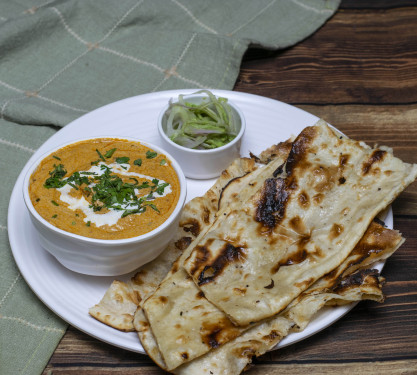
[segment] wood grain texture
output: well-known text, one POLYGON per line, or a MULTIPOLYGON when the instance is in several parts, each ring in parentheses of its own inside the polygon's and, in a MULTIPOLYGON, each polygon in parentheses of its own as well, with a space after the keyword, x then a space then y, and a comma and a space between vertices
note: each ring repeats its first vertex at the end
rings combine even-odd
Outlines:
POLYGON ((384 362, 347 363, 331 364, 286 364, 275 366, 277 365, 260 365, 253 368, 246 373, 249 375, 308 375, 315 374, 328 375, 332 374, 345 375, 359 374, 376 375, 386 374, 395 375, 415 375, 417 372, 417 361, 414 360, 410 361, 400 360, 402 361, 384 362))
MULTIPOLYGON (((382 144, 393 148, 395 155, 408 162, 417 163, 417 0, 344 0, 338 13, 315 34, 292 48, 277 52, 253 49, 246 54, 235 90, 270 97, 296 106, 326 120, 352 138, 364 141, 371 145, 382 144)), ((247 375, 362 374, 417 374, 417 183, 413 183, 394 203, 394 226, 406 237, 406 242, 387 262, 382 273, 386 280, 384 291, 386 298, 385 303, 362 302, 336 323, 312 337, 283 349, 270 352, 254 361, 256 365, 248 371, 247 375)), ((162 375, 166 373, 156 367, 148 357, 111 346, 70 327, 45 369, 44 374, 69 375, 136 374, 162 375)))
POLYGON ((250 59, 242 64, 242 69, 235 90, 265 95, 288 103, 341 104, 386 104, 417 103, 417 8, 410 7, 378 10, 372 9, 355 10, 341 9, 327 24, 311 37, 294 47, 261 59, 255 58, 252 54, 250 59))

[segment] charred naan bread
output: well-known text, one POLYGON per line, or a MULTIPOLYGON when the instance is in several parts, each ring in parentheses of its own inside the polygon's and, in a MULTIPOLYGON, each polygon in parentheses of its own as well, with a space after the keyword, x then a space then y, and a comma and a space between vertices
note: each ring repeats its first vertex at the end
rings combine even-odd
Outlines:
MULTIPOLYGON (((387 258, 402 244, 403 240, 400 234, 396 231, 385 228, 381 225, 373 222, 367 230, 364 236, 344 262, 336 269, 322 278, 290 304, 286 310, 277 316, 248 330, 241 329, 242 334, 229 342, 220 346, 215 341, 212 349, 208 353, 193 360, 173 370, 174 374, 238 374, 250 362, 252 357, 260 355, 269 350, 291 331, 304 329, 317 311, 332 301, 347 303, 364 299, 371 299, 379 301, 383 299, 378 272, 362 269, 373 263, 387 258), (351 275, 360 269, 361 271, 351 275)), ((135 325, 142 343, 146 347, 152 358, 160 367, 167 369, 148 322, 142 311, 138 310, 135 316, 135 325)), ((214 340, 225 333, 217 330, 218 326, 212 328, 217 328, 208 336, 207 330, 204 334, 214 340)), ((201 296, 192 301, 186 306, 189 312, 201 300, 201 296)), ((189 343, 193 351, 193 344, 204 338, 193 336, 189 343)), ((183 330, 183 336, 175 337, 173 341, 186 338, 188 330, 183 330)), ((210 318, 203 316, 200 320, 202 325, 210 318)), ((172 298, 170 307, 178 299, 172 298)), ((164 326, 166 330, 172 331, 172 327, 164 326)), ((164 339, 169 341, 170 335, 166 335, 164 339)), ((188 356, 189 352, 184 351, 184 355, 188 356)), ((218 315, 222 320, 226 317, 218 315)), ((193 292, 198 292, 197 287, 193 292)), ((183 341, 180 345, 184 348, 183 341)), ((201 315, 202 309, 198 309, 201 315)), ((190 321, 186 318, 184 322, 190 321)))
POLYGON ((292 148, 284 167, 278 169, 264 180, 262 188, 239 209, 232 210, 221 221, 217 220, 204 237, 192 250, 190 257, 184 263, 184 268, 209 301, 225 312, 237 325, 244 326, 272 316, 283 310, 295 298, 321 277, 336 268, 348 255, 363 235, 373 218, 391 202, 417 176, 417 165, 406 164, 386 150, 371 148, 362 143, 341 137, 322 121, 316 125, 305 128, 293 143, 292 148))
POLYGON ((342 137, 321 123, 303 131, 294 143, 286 142, 272 147, 257 157, 235 161, 249 164, 242 168, 236 164, 227 170, 209 192, 185 210, 177 237, 160 258, 143 268, 127 283, 115 282, 98 306, 110 312, 107 317, 103 310, 94 311, 97 316, 125 330, 128 325, 137 330, 143 347, 153 360, 162 368, 177 374, 239 374, 250 362, 253 356, 261 355, 273 347, 290 332, 304 329, 317 311, 329 303, 347 303, 364 299, 383 300, 379 273, 366 267, 387 257, 404 241, 398 233, 373 223, 366 229, 373 217, 416 177, 417 168, 401 162, 384 149, 373 150, 363 144, 342 137), (282 274, 286 269, 296 273, 286 284, 282 274), (256 310, 261 302, 261 311, 247 314, 251 307, 256 310), (132 321, 132 311, 139 306, 132 321), (258 169, 254 162, 265 165, 258 169), (253 301, 256 292, 261 298, 253 301), (230 304, 232 300, 237 304, 233 309, 230 304), (290 285, 290 294, 284 291, 290 285), (271 304, 266 300, 273 296, 271 304))
MULTIPOLYGON (((161 283, 155 293, 146 300, 143 304, 145 315, 160 346, 160 351, 168 369, 172 369, 184 363, 205 353, 213 347, 218 346, 237 336, 243 329, 235 326, 225 315, 208 301, 204 297, 191 278, 182 267, 184 260, 190 255, 190 251, 204 236, 210 228, 206 228, 206 232, 201 232, 176 261, 167 276, 161 283), (199 325, 198 330, 194 330, 194 322, 200 323, 203 316, 207 324, 199 325), (172 333, 171 337, 165 341, 167 329, 172 333), (187 310, 181 310, 185 306, 189 306, 187 310), (173 332, 173 327, 177 329, 173 332), (214 336, 213 331, 217 332, 214 336)), ((265 166, 237 179, 231 180, 223 190, 220 200, 220 208, 217 212, 217 218, 215 222, 221 222, 231 210, 240 208, 248 198, 258 190, 262 181, 284 163, 291 148, 291 142, 283 142, 263 152, 258 160, 267 163, 265 166)), ((146 352, 152 357, 153 348, 147 346, 148 342, 143 339, 142 344, 146 352)), ((147 331, 147 321, 143 328, 147 331)))
MULTIPOLYGON (((253 357, 257 357, 264 354, 275 346, 286 336, 294 330, 295 324, 287 314, 287 309, 272 319, 269 319, 248 330, 236 339, 218 348, 195 360, 185 364, 172 372, 177 375, 193 375, 197 374, 218 375, 237 375, 246 369, 251 362, 253 357)), ((349 303, 368 299, 375 300, 381 300, 383 297, 381 290, 381 283, 376 274, 369 274, 365 277, 354 277, 353 279, 358 282, 356 285, 351 284, 351 288, 343 293, 337 294, 338 293, 325 292, 314 295, 314 302, 309 305, 310 320, 324 304, 336 301, 345 303, 349 303)))
POLYGON ((140 300, 140 298, 134 288, 131 281, 126 283, 121 281, 115 280, 110 286, 99 303, 89 309, 89 314, 103 323, 119 330, 128 332, 135 330, 133 324, 133 318, 140 300))

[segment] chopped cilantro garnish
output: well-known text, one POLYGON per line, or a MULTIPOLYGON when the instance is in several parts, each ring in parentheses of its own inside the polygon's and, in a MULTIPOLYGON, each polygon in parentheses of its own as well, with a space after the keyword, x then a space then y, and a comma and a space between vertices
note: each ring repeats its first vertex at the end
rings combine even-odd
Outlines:
POLYGON ((114 153, 116 150, 116 148, 114 148, 108 151, 104 154, 105 158, 111 158, 111 157, 114 153))
POLYGON ((104 161, 105 161, 105 159, 101 153, 97 148, 96 150, 97 154, 98 154, 100 159, 104 161))
POLYGON ((170 184, 168 183, 165 183, 158 185, 155 191, 157 194, 162 195, 163 195, 164 191, 164 189, 170 184))
POLYGON ((124 164, 129 162, 130 158, 128 157, 118 157, 117 159, 116 157, 116 162, 119 164, 124 164))
POLYGON ((160 212, 158 208, 153 204, 149 203, 149 204, 146 205, 150 207, 151 207, 151 208, 159 213, 160 212))
POLYGON ((58 156, 54 155, 52 157, 60 161, 61 160, 58 156))
POLYGON ((52 200, 51 199, 51 203, 56 206, 60 206, 59 205, 56 201, 52 200))
MULTIPOLYGON (((44 186, 48 188, 60 188, 68 184, 73 188, 80 191, 84 196, 89 198, 90 204, 90 208, 95 212, 101 211, 103 208, 123 211, 122 218, 132 214, 143 213, 149 207, 159 213, 158 208, 153 204, 148 202, 155 199, 154 194, 163 195, 165 188, 170 184, 166 183, 160 183, 159 179, 155 178, 150 181, 139 182, 138 179, 131 177, 127 183, 111 170, 111 168, 102 162, 100 165, 100 173, 82 171, 73 173, 72 175, 65 179, 64 178, 67 172, 62 164, 54 165, 54 170, 49 172, 50 176, 45 182, 44 186), (137 191, 142 189, 149 189, 149 193, 141 197, 136 196, 137 191)), ((129 162, 130 158, 125 156, 116 158, 116 162, 120 164, 124 164, 129 162)), ((106 158, 110 158, 117 149, 111 149, 104 154, 106 158)), ((149 151, 145 154, 147 158, 153 158, 157 156, 156 152, 149 151)), ((138 159, 134 161, 135 165, 141 166, 143 159, 138 159)), ((96 149, 100 159, 104 159, 103 155, 96 149)), ((91 164, 98 164, 101 160, 97 160, 91 164)), ((54 201, 50 201, 57 206, 60 205, 54 201)), ((90 222, 87 222, 86 226, 90 226, 90 222)), ((166 162, 164 158, 161 162, 166 162)), ((72 222, 73 226, 77 223, 72 222)))
POLYGON ((157 156, 157 152, 152 151, 148 150, 146 153, 146 158, 149 159, 155 158, 157 156))
POLYGON ((160 162, 160 165, 165 165, 166 164, 166 160, 164 159, 163 158, 160 162))
POLYGON ((86 226, 89 227, 90 227, 91 223, 90 221, 87 221, 86 226))
POLYGON ((59 215, 55 214, 51 216, 53 217, 51 218, 55 218, 59 215))
POLYGON ((54 164, 54 170, 48 173, 52 176, 48 178, 45 182, 44 187, 49 189, 50 188, 60 188, 62 187, 67 183, 61 179, 65 176, 67 172, 64 168, 63 164, 59 164, 58 166, 54 164))

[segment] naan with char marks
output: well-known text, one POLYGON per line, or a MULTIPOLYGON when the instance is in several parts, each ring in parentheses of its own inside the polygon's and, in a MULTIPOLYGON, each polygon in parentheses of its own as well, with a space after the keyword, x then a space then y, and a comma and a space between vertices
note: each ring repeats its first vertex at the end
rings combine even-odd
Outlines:
POLYGON ((397 195, 417 177, 417 167, 403 162, 384 149, 373 149, 363 143, 339 136, 323 120, 314 126, 305 128, 294 141, 285 166, 276 170, 264 180, 263 185, 240 209, 233 209, 221 221, 217 220, 206 234, 192 250, 191 255, 184 261, 184 268, 208 300, 224 312, 237 326, 245 326, 272 316, 284 310, 290 302, 317 280, 337 267, 345 259, 362 237, 374 217, 392 202, 397 195))
MULTIPOLYGON (((198 236, 175 262, 172 268, 153 295, 144 302, 142 307, 147 318, 143 329, 147 329, 148 319, 155 336, 160 338, 159 342, 167 368, 172 369, 205 353, 212 348, 227 342, 238 335, 242 331, 241 327, 236 327, 224 314, 208 301, 197 287, 190 276, 186 273, 182 267, 183 262, 190 254, 191 249, 201 240, 209 229, 205 232, 201 232, 198 236), (208 324, 199 325, 196 331, 192 322, 201 323, 202 316, 208 324), (165 340, 167 330, 172 334, 165 340), (189 306, 187 310, 180 310, 184 306, 189 306)), ((226 186, 220 199, 220 204, 222 208, 218 210, 216 223, 221 222, 231 210, 240 208, 261 186, 261 182, 275 171, 286 159, 291 148, 291 142, 283 142, 267 150, 261 154, 258 161, 267 163, 266 165, 238 179, 232 180, 226 186)), ((143 340, 142 345, 150 356, 154 350, 147 348, 147 343, 143 340)))
MULTIPOLYGON (((143 306, 146 317, 145 325, 144 329, 149 337, 149 325, 158 344, 167 369, 171 370, 180 365, 200 356, 211 349, 219 347, 250 327, 236 327, 218 311, 207 299, 203 297, 196 284, 191 279, 187 278, 180 262, 177 262, 176 275, 166 278, 154 294, 145 302, 143 306)), ((263 176, 265 178, 273 176, 282 170, 280 162, 278 163, 263 176)), ((142 340, 142 344, 148 353, 155 351, 151 343, 142 340)), ((225 220, 222 215, 210 229, 209 234, 215 226, 222 227, 225 220)), ((184 259, 188 255, 191 245, 180 258, 184 259)), ((234 290, 243 296, 242 289, 234 290)), ((228 232, 229 238, 231 232, 228 232)), ((140 327, 136 329, 141 331, 140 327)))
MULTIPOLYGON (((405 241, 397 231, 388 229, 373 221, 367 230, 364 236, 351 253, 339 267, 319 280, 311 287, 290 304, 284 312, 249 329, 242 329, 239 336, 219 347, 215 347, 206 354, 184 364, 172 371, 180 375, 197 374, 239 374, 251 360, 252 356, 258 356, 273 348, 284 336, 293 331, 303 330, 319 309, 330 303, 346 303, 368 299, 383 301, 380 278, 377 271, 366 269, 372 263, 386 259, 405 241)), ((147 320, 142 311, 138 310, 135 316, 134 323, 142 343, 154 361, 162 368, 167 369, 147 320)), ((189 306, 182 305, 183 310, 192 308, 193 300, 189 306)), ((165 339, 169 339, 170 335, 166 335, 165 339)))
MULTIPOLYGON (((338 303, 370 298, 378 301, 382 298, 378 276, 375 272, 362 270, 355 277, 348 278, 351 272, 377 260, 389 256, 390 252, 385 249, 382 242, 376 245, 375 238, 388 240, 387 233, 392 233, 391 244, 399 246, 398 233, 383 229, 384 236, 375 237, 375 227, 363 237, 361 250, 349 256, 349 266, 344 272, 331 272, 294 300, 282 313, 262 322, 244 327, 235 327, 226 315, 207 300, 182 266, 194 248, 212 227, 216 220, 220 221, 237 207, 244 205, 248 198, 255 193, 268 177, 286 176, 282 165, 286 158, 290 149, 290 143, 286 142, 268 149, 258 157, 252 156, 251 167, 228 168, 209 192, 203 197, 199 198, 199 204, 194 206, 194 211, 189 216, 186 205, 184 218, 198 219, 189 221, 187 226, 181 225, 177 237, 162 255, 149 265, 144 267, 129 281, 125 283, 116 281, 111 286, 101 302, 90 310, 97 308, 101 314, 113 322, 107 324, 123 330, 132 330, 133 325, 137 331, 143 346, 152 359, 162 368, 168 368, 160 351, 148 320, 141 308, 146 298, 152 295, 161 281, 166 280, 162 285, 169 291, 169 282, 177 283, 178 304, 184 295, 188 301, 182 305, 195 312, 200 312, 206 318, 202 336, 206 336, 206 344, 200 354, 182 351, 179 363, 184 365, 172 369, 174 373, 181 374, 205 373, 210 374, 239 374, 251 360, 252 356, 262 354, 274 346, 289 332, 299 329, 303 329, 317 310, 330 301, 338 303), (217 320, 222 321, 221 328, 210 326, 210 321, 217 320), (253 164, 253 160, 269 167, 257 169, 253 164), (329 288, 329 284, 337 282, 340 287, 329 288), (164 279, 174 259, 179 257, 164 279), (201 220, 206 216, 208 211, 210 220, 201 220), (137 307, 134 322, 131 316, 137 307), (371 247, 367 246, 371 240, 375 243, 371 247), (182 240, 190 234, 190 239, 182 240), (189 289, 193 293, 183 293, 189 289)), ((197 336, 184 339, 184 335, 179 340, 191 344, 197 336)), ((154 295, 159 298, 164 296, 160 287, 154 295)), ((182 319, 175 328, 182 328, 182 323, 191 319, 182 319)), ((194 317, 194 324, 199 321, 197 313, 194 317)), ((165 338, 170 339, 170 335, 165 332, 165 338)), ((237 161, 247 163, 244 158, 237 161)), ((203 324, 200 318, 200 328, 203 324)), ((168 302, 163 298, 162 303, 168 302)))

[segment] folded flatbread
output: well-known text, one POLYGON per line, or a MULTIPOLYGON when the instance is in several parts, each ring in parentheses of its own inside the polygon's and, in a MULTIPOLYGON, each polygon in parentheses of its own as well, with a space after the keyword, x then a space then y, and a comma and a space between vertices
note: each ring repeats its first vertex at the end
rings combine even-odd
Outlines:
POLYGON ((217 220, 204 237, 193 249, 190 256, 184 263, 184 268, 208 300, 222 310, 239 326, 244 326, 279 313, 295 298, 318 279, 338 266, 348 255, 363 235, 373 218, 391 202, 417 176, 417 165, 406 164, 386 150, 371 148, 362 143, 346 138, 342 139, 322 120, 318 125, 305 128, 296 139, 284 167, 264 180, 262 188, 239 209, 231 211, 221 222, 217 220))
MULTIPOLYGON (((248 330, 236 339, 209 353, 174 370, 173 373, 177 375, 193 375, 197 374, 218 375, 237 375, 246 369, 251 362, 253 357, 257 357, 272 349, 285 337, 294 330, 295 324, 286 314, 292 310, 289 309, 277 315, 274 319, 269 319, 248 330)), ((362 274, 358 273, 353 279, 357 284, 351 284, 351 287, 339 293, 325 292, 310 297, 308 314, 310 319, 327 303, 349 303, 367 299, 380 301, 384 298, 381 289, 381 281, 376 273, 365 272, 362 274)), ((299 303, 303 304, 303 300, 299 303)))
MULTIPOLYGON (((207 226, 174 263, 173 267, 154 293, 142 305, 147 318, 158 341, 167 369, 172 369, 205 353, 215 347, 219 346, 237 336, 243 329, 234 325, 227 316, 206 299, 191 278, 182 267, 184 260, 189 256, 192 249, 206 234, 212 226, 207 226), (165 340, 167 330, 172 334, 165 340), (184 310, 183 306, 190 306, 188 310, 184 310)), ((215 223, 220 223, 232 210, 241 208, 245 203, 262 185, 262 181, 270 175, 285 162, 291 148, 291 142, 284 142, 270 148, 261 154, 257 161, 268 163, 263 167, 255 170, 237 179, 232 179, 225 187, 220 198, 220 206, 215 223)), ((141 342, 148 354, 152 351, 146 347, 146 342, 141 342)))
MULTIPOLYGON (((209 284, 216 285, 218 294, 224 293, 227 300, 230 292, 245 305, 246 290, 234 287, 230 290, 227 279, 220 279, 235 267, 237 274, 242 274, 242 264, 254 258, 235 256, 234 251, 244 241, 235 241, 240 234, 257 228, 257 236, 265 240, 267 248, 280 243, 288 247, 284 264, 281 258, 273 260, 277 253, 271 254, 269 262, 275 266, 275 272, 298 267, 307 261, 314 265, 322 256, 322 251, 315 247, 312 253, 309 244, 313 230, 320 233, 316 238, 333 237, 331 242, 340 242, 345 226, 327 227, 321 221, 326 218, 330 225, 333 216, 327 217, 330 203, 325 199, 334 202, 338 186, 346 184, 353 174, 350 169, 360 163, 363 177, 375 176, 377 182, 387 183, 379 174, 394 175, 392 186, 395 191, 380 206, 385 206, 416 177, 416 167, 405 164, 395 158, 386 150, 374 150, 334 133, 324 123, 312 128, 325 128, 319 131, 306 128, 292 145, 288 142, 278 145, 251 159, 238 159, 205 195, 186 206, 177 236, 164 253, 152 263, 144 267, 127 283, 115 281, 99 304, 90 309, 90 314, 113 327, 128 330, 137 330, 143 346, 152 359, 161 367, 179 374, 238 374, 250 361, 253 355, 260 355, 271 348, 291 331, 304 328, 316 311, 330 301, 340 303, 368 298, 378 300, 382 299, 378 275, 372 271, 362 271, 366 265, 390 255, 401 243, 401 237, 394 231, 371 225, 361 241, 362 245, 349 255, 348 250, 327 273, 322 269, 299 288, 281 310, 266 319, 249 321, 242 325, 215 301, 208 299, 203 287, 209 284), (351 157, 342 146, 336 162, 333 153, 313 152, 320 138, 320 146, 326 149, 326 135, 338 147, 348 141, 350 147, 359 147, 367 158, 351 157), (208 237, 228 243, 226 256, 214 258, 216 247, 210 248, 202 259, 200 247, 208 237), (303 214, 316 206, 316 221, 322 226, 311 228, 310 221, 304 222, 303 214), (293 206, 303 219, 289 220, 286 216, 293 206), (391 171, 383 162, 387 153, 394 162, 391 171), (244 217, 251 216, 253 222, 240 222, 239 211, 245 211, 244 217), (316 153, 313 162, 304 156, 310 153, 316 153), (254 161, 266 164, 263 168, 256 168, 254 161), (303 168, 310 172, 310 179, 304 177, 303 168), (300 180, 306 187, 301 191, 297 188, 300 180), (354 278, 348 278, 358 268, 360 272, 354 278), (385 239, 377 246, 376 239, 385 239), (411 175, 404 179, 405 170, 411 175), (384 167, 381 173, 380 162, 384 167)), ((359 181, 348 199, 341 199, 342 203, 350 202, 340 216, 356 216, 350 213, 353 198, 361 201, 370 186, 359 181)), ((263 289, 278 289, 272 276, 263 289)), ((259 259, 260 263, 253 263, 254 269, 262 263, 265 259, 259 259)), ((372 203, 360 207, 365 211, 372 203)), ((261 249, 260 256, 268 255, 261 249)))
MULTIPOLYGON (((232 206, 219 217, 203 236, 195 240, 185 251, 176 265, 175 271, 181 280, 167 277, 142 306, 167 369, 171 370, 225 343, 251 326, 256 320, 246 320, 244 325, 238 323, 236 328, 214 308, 215 305, 236 323, 236 319, 207 297, 205 286, 215 286, 214 295, 224 296, 221 302, 226 303, 233 297, 238 314, 241 309, 255 316, 263 298, 268 295, 273 299, 278 295, 283 306, 279 312, 320 277, 336 268, 348 255, 352 248, 351 236, 343 234, 344 224, 349 232, 350 210, 356 213, 350 198, 342 198, 348 189, 342 189, 340 201, 332 195, 328 206, 342 204, 340 208, 327 209, 322 197, 335 186, 345 185, 347 178, 354 180, 353 166, 347 163, 349 156, 340 152, 336 160, 329 160, 339 166, 334 168, 339 174, 327 175, 328 181, 323 179, 324 162, 314 169, 310 189, 321 191, 306 203, 308 195, 304 189, 295 197, 295 207, 301 214, 311 206, 315 212, 309 218, 318 226, 307 231, 299 215, 286 227, 279 224, 272 228, 269 224, 282 214, 276 206, 284 197, 289 198, 285 191, 264 189, 266 184, 274 182, 281 185, 285 182, 283 160, 274 160, 263 168, 263 174, 253 174, 258 180, 257 187, 262 186, 253 196, 242 194, 240 207, 232 206), (259 206, 259 201, 263 202, 269 214, 265 224, 252 215, 250 210, 259 206), (334 243, 335 250, 331 253, 328 248, 322 249, 316 244, 309 248, 313 230, 320 241, 325 240, 324 245, 334 243), (197 263, 206 265, 200 271, 204 278, 197 276, 186 267, 193 255, 197 263), (226 251, 218 253, 218 258, 212 257, 210 245, 221 243, 226 251), (282 286, 272 278, 280 270, 287 270, 281 279, 282 286), (235 279, 223 278, 222 269, 230 270, 235 279), (184 258, 187 272, 195 279, 187 278, 182 268, 184 258), (250 280, 255 281, 256 296, 250 289, 250 280), (247 295, 253 298, 251 308, 248 307, 247 295), (281 245, 286 250, 285 257, 278 251, 281 245), (348 251, 344 249, 342 241, 347 241, 348 251), (191 311, 183 311, 186 306, 192 307, 191 311), (333 216, 326 217, 329 211, 333 216), (335 220, 342 218, 340 224, 335 220), (285 299, 283 303, 280 291, 285 299), (191 257, 186 258, 191 250, 191 257), (247 254, 240 251, 248 250, 247 254)), ((294 171, 297 164, 292 159, 313 140, 316 133, 320 134, 321 148, 330 147, 328 137, 341 149, 345 141, 351 147, 358 147, 367 157, 374 152, 366 146, 347 139, 342 139, 323 123, 302 132, 293 145, 287 161, 287 174, 290 174, 288 164, 292 162, 294 171)), ((407 178, 405 171, 416 173, 416 168, 395 159, 403 171, 401 178, 407 178)), ((370 221, 365 219, 366 227, 351 225, 352 229, 361 231, 353 246, 360 240, 370 221)), ((407 185, 394 179, 391 185, 393 191, 400 191, 407 185)), ((368 195, 368 202, 361 201, 363 210, 370 208, 376 214, 368 195)), ((313 153, 316 162, 320 160, 317 150, 312 147, 307 153, 313 153)), ((384 190, 386 202, 378 207, 383 208, 391 201, 384 190)), ((308 179, 299 171, 299 180, 308 179)), ((299 187, 291 180, 294 185, 290 186, 294 191, 299 187)), ((142 342, 145 350, 149 353, 146 342, 142 342)), ((263 305, 268 307, 269 301, 263 301, 263 305)), ((370 158, 361 156, 366 162, 370 158)), ((361 223, 363 219, 359 217, 357 221, 361 223)))
MULTIPOLYGON (((241 334, 234 339, 183 365, 172 371, 176 374, 238 374, 250 362, 252 357, 260 355, 271 349, 284 337, 290 332, 304 329, 314 316, 317 311, 330 302, 337 303, 346 303, 368 299, 383 301, 380 279, 377 271, 366 269, 369 265, 387 258, 403 243, 403 239, 397 231, 385 228, 381 225, 373 222, 367 230, 364 236, 351 253, 339 267, 319 280, 290 304, 284 312, 247 330, 242 329, 241 334)), ((135 316, 135 325, 142 343, 152 358, 161 367, 167 370, 167 366, 160 353, 152 331, 142 310, 138 310, 135 316)), ((182 307, 192 308, 193 300, 189 305, 182 307)))

